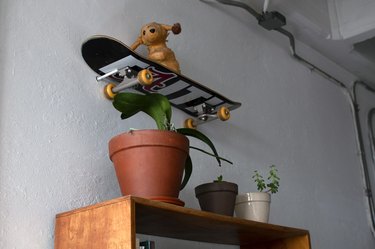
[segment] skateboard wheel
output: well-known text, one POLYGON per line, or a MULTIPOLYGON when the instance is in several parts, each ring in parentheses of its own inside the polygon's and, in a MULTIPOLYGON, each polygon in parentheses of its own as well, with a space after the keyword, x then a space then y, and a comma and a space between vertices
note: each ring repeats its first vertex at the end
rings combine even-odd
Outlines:
POLYGON ((194 120, 191 118, 187 119, 184 121, 184 128, 187 128, 196 129, 197 126, 194 124, 194 120))
POLYGON ((230 111, 227 107, 223 106, 221 107, 220 107, 217 113, 218 118, 223 121, 225 121, 229 119, 230 117, 230 111))
POLYGON ((151 72, 147 69, 144 69, 139 72, 137 77, 139 82, 140 82, 141 85, 147 85, 145 86, 151 85, 153 81, 153 77, 151 72))
POLYGON ((106 85, 104 89, 104 93, 107 99, 111 100, 114 99, 115 95, 116 95, 112 90, 116 85, 112 83, 110 83, 106 85))

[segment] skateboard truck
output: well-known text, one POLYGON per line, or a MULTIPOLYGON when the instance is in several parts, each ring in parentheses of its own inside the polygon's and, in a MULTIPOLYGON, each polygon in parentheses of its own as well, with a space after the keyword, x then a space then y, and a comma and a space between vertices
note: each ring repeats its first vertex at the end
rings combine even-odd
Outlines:
POLYGON ((119 76, 130 79, 134 79, 128 82, 127 83, 124 79, 120 84, 117 85, 113 83, 111 83, 107 84, 104 88, 104 93, 107 98, 111 100, 115 97, 116 93, 117 93, 123 90, 134 86, 138 84, 145 85, 143 86, 148 86, 152 84, 153 82, 153 78, 152 74, 148 69, 144 69, 140 71, 137 73, 135 71, 128 67, 125 68, 121 70, 115 69, 101 76, 95 78, 99 81, 103 80, 108 77, 112 76, 116 74, 119 74, 119 76))
POLYGON ((119 70, 117 68, 104 74, 104 75, 98 76, 97 75, 96 80, 99 81, 106 79, 107 77, 114 76, 117 78, 117 77, 124 78, 124 76, 129 79, 134 78, 138 75, 138 72, 129 67, 125 67, 125 68, 119 70))
POLYGON ((222 106, 216 111, 215 112, 215 108, 211 106, 206 103, 202 103, 202 104, 195 106, 194 108, 198 113, 198 114, 197 118, 193 119, 194 118, 189 118, 184 121, 184 127, 186 128, 190 128, 194 129, 199 125, 208 121, 211 121, 217 119, 224 121, 228 120, 230 117, 230 111, 226 106, 222 106))

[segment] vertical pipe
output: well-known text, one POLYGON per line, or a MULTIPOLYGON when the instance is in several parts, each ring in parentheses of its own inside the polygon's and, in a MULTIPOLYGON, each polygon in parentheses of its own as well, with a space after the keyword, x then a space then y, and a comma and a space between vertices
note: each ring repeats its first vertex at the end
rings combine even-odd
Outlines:
POLYGON ((269 3, 269 0, 264 0, 263 11, 263 13, 267 12, 268 7, 269 3))

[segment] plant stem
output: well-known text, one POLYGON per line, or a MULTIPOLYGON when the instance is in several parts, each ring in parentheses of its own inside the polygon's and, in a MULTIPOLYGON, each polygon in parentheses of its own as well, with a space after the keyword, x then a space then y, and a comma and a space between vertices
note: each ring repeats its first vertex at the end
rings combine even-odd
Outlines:
POLYGON ((206 154, 214 157, 226 162, 230 164, 232 164, 234 163, 226 159, 219 156, 217 156, 202 149, 192 146, 189 147, 196 150, 197 150, 206 154))

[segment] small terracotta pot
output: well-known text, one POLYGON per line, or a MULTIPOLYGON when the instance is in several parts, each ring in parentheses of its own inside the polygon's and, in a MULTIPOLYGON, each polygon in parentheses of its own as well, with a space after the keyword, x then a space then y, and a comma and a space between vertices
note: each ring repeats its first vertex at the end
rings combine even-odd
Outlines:
POLYGON ((121 134, 111 139, 109 143, 109 150, 110 158, 114 164, 115 169, 121 191, 123 195, 131 195, 181 205, 185 204, 178 199, 185 163, 189 150, 189 141, 185 136, 175 132, 170 131, 150 130, 138 130, 121 134))
POLYGON ((207 183, 200 185, 195 188, 195 193, 200 205, 201 209, 202 210, 224 215, 233 216, 235 201, 238 191, 238 185, 234 183, 223 181, 215 182, 207 183))

